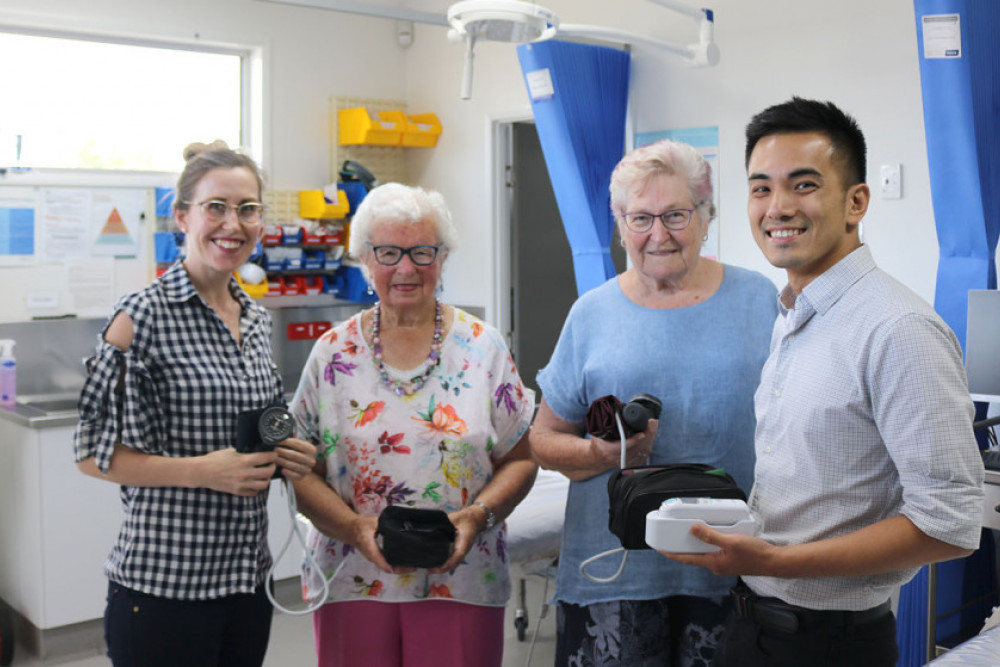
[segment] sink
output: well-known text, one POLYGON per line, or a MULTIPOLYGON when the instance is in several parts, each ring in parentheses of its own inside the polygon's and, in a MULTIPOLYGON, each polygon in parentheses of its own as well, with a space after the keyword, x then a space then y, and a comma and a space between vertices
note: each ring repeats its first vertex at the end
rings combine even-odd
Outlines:
POLYGON ((59 399, 44 399, 25 401, 19 401, 20 405, 40 411, 49 414, 53 413, 78 412, 78 398, 61 398, 59 399))

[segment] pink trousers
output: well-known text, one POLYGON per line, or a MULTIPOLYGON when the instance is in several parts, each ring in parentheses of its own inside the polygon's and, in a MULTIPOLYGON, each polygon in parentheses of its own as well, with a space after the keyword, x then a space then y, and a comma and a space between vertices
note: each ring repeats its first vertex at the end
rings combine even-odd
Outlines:
POLYGON ((451 601, 427 600, 418 602, 392 603, 365 601, 351 601, 326 604, 313 614, 318 667, 350 667, 374 665, 381 667, 500 667, 502 662, 504 608, 480 606, 451 601))

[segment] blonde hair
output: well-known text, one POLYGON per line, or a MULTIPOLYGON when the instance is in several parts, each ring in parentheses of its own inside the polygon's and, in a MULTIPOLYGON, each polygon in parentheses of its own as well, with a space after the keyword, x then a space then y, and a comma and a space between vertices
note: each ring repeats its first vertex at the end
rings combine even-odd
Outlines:
POLYGON ((651 177, 663 174, 680 176, 686 179, 691 200, 701 216, 707 219, 713 218, 716 212, 713 202, 713 188, 711 180, 711 167, 699 151, 687 144, 670 140, 663 140, 635 149, 622 158, 612 173, 609 188, 612 212, 616 219, 620 221, 632 189, 638 184, 647 182, 651 177))
POLYGON ((263 195, 263 177, 257 163, 249 156, 236 150, 230 149, 224 141, 218 139, 208 144, 194 141, 185 147, 183 153, 186 165, 177 182, 174 207, 185 211, 193 197, 198 184, 208 171, 218 168, 246 168, 255 176, 258 186, 258 198, 263 195))

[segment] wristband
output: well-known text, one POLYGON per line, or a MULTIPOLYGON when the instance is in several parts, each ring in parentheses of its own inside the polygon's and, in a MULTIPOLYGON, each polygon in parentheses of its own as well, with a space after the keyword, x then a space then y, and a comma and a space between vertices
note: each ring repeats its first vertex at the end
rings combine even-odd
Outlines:
POLYGON ((490 530, 496 525, 496 517, 493 511, 485 504, 479 501, 477 501, 472 504, 483 509, 486 515, 486 519, 485 530, 490 530))

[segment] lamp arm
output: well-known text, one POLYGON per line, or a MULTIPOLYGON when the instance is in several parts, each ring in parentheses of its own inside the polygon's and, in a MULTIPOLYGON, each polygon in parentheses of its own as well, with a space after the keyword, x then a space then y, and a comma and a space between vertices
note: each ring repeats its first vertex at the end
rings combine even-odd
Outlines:
POLYGON ((694 59, 697 53, 693 48, 677 45, 628 31, 600 26, 577 24, 562 24, 559 29, 559 35, 595 38, 635 45, 643 45, 670 52, 688 59, 694 59))
POLYGON ((471 98, 473 71, 475 35, 465 34, 464 39, 466 46, 463 70, 460 97, 463 101, 471 98))
POLYGON ((649 1, 699 20, 703 18, 707 11, 710 16, 711 10, 696 8, 674 0, 651 0, 649 1))

